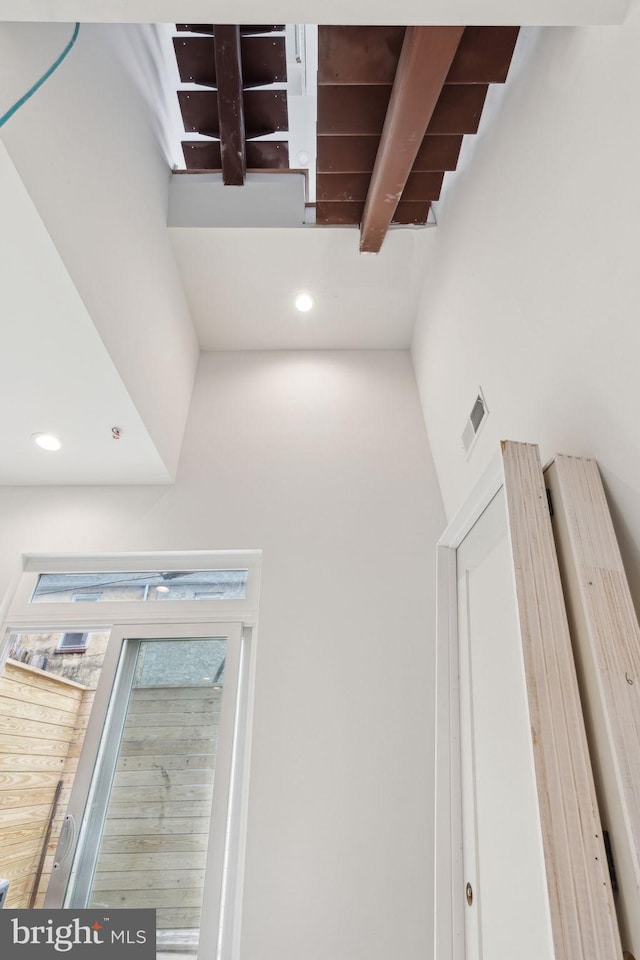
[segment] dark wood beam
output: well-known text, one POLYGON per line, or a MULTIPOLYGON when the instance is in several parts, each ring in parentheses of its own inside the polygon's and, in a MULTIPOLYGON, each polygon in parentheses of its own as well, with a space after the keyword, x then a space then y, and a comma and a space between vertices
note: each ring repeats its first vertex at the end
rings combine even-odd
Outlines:
POLYGON ((465 27, 410 26, 406 31, 369 188, 361 225, 360 250, 364 252, 379 252, 426 132, 465 27))
POLYGON ((216 71, 219 127, 221 146, 221 158, 224 185, 243 185, 246 170, 244 107, 240 42, 240 27, 236 25, 214 25, 214 51, 216 71))

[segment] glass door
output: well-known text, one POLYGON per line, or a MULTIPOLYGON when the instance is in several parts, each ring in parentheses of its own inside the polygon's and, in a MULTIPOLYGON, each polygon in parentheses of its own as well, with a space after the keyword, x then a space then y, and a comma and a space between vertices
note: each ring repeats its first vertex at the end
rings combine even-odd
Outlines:
POLYGON ((214 957, 220 936, 220 910, 228 828, 234 731, 237 710, 241 628, 236 624, 211 626, 122 628, 114 629, 84 747, 74 790, 67 814, 66 829, 58 847, 47 906, 156 909, 158 955, 214 957))

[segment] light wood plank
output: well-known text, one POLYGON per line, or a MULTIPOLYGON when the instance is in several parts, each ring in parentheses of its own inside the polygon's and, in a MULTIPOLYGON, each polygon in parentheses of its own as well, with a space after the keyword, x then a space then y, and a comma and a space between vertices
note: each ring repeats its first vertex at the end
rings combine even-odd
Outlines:
POLYGON ((162 700, 153 705, 153 709, 148 706, 149 701, 140 699, 133 700, 129 706, 129 716, 159 716, 166 717, 167 713, 194 713, 202 712, 207 714, 212 713, 219 713, 222 698, 213 698, 209 697, 202 699, 196 698, 184 699, 162 700))
POLYGON ((79 683, 68 678, 44 671, 36 667, 9 659, 5 665, 5 675, 9 677, 16 675, 21 677, 23 682, 31 684, 35 686, 61 686, 81 696, 83 691, 87 689, 86 685, 79 683))
MULTIPOLYGON (((154 769, 138 771, 119 771, 114 778, 114 789, 128 787, 138 787, 163 785, 169 782, 172 786, 189 785, 209 785, 213 783, 214 777, 214 772, 212 768, 176 770, 154 769)), ((0 776, 0 785, 2 780, 0 776)))
POLYGON ((169 851, 154 853, 139 852, 137 849, 132 852, 116 854, 101 854, 99 867, 101 876, 110 872, 114 872, 122 876, 132 871, 142 871, 146 873, 156 871, 170 872, 175 869, 177 863, 185 871, 204 871, 206 860, 206 851, 190 852, 181 851, 179 857, 169 851))
POLYGON ((44 825, 38 822, 15 826, 10 826, 0 827, 0 863, 6 851, 15 847, 23 845, 27 847, 33 842, 41 843, 44 833, 44 825))
POLYGON ((14 772, 61 771, 64 764, 64 756, 39 755, 3 754, 0 751, 0 772, 14 772))
POLYGON ((158 929, 196 929, 200 926, 201 909, 183 909, 183 910, 168 908, 164 908, 158 912, 157 925, 158 929))
POLYGON ((173 727, 179 729, 190 726, 194 726, 200 729, 211 729, 219 724, 220 710, 216 709, 208 712, 169 712, 144 714, 144 713, 132 715, 127 722, 127 726, 136 729, 142 729, 148 727, 154 727, 158 728, 173 727))
MULTIPOLYGON (((116 787, 112 788, 110 803, 127 804, 136 805, 170 801, 174 803, 190 803, 194 801, 211 801, 213 790, 212 785, 199 785, 189 784, 179 785, 169 782, 143 786, 116 787)), ((189 810, 193 809, 189 805, 189 810)))
POLYGON ((207 852, 208 834, 204 833, 166 834, 152 834, 144 836, 137 835, 129 836, 107 836, 103 838, 101 849, 101 856, 105 858, 109 855, 132 854, 144 855, 146 853, 150 854, 177 853, 181 855, 193 852, 207 852))
POLYGON ((153 770, 158 768, 168 771, 174 770, 213 769, 214 763, 214 757, 212 753, 206 754, 182 755, 169 754, 121 756, 118 762, 118 772, 153 770))
POLYGON ((78 762, 84 743, 84 737, 87 731, 82 731, 82 735, 80 738, 74 737, 71 739, 68 745, 67 760, 71 762, 78 762))
POLYGON ((23 909, 28 907, 29 900, 35 876, 31 875, 23 878, 11 884, 5 903, 5 908, 16 909, 23 909))
POLYGON ((27 842, 8 843, 4 845, 0 852, 0 871, 4 871, 7 864, 29 858, 33 859, 39 857, 41 850, 41 837, 38 836, 27 842))
POLYGON ((55 785, 53 789, 43 789, 37 788, 25 789, 18 791, 0 790, 0 825, 2 821, 2 811, 13 808, 17 808, 39 804, 51 804, 55 790, 55 785))
POLYGON ((18 699, 3 699, 0 695, 0 717, 5 716, 30 720, 63 726, 73 727, 77 716, 70 711, 59 710, 18 699))
POLYGON ((70 757, 69 753, 64 761, 64 777, 72 783, 74 775, 77 771, 78 763, 78 757, 70 757))
MULTIPOLYGON (((12 866, 0 869, 10 877, 32 872, 26 899, 13 887, 14 904, 27 907, 51 813, 55 790, 62 775, 70 741, 76 736, 75 725, 83 694, 83 688, 37 670, 11 664, 0 685, 0 846, 0 863, 12 856, 12 866), (38 852, 33 855, 35 843, 38 852), (8 838, 12 844, 3 843, 8 838)), ((62 817, 57 820, 59 830, 62 817)))
POLYGON ((563 596, 539 454, 536 446, 506 442, 502 447, 510 531, 531 724, 534 757, 551 918, 556 960, 600 960, 620 957, 622 953, 606 859, 563 596))
POLYGON ((59 724, 43 723, 30 719, 24 719, 0 714, 0 736, 15 737, 25 737, 47 741, 58 740, 67 734, 70 738, 74 729, 70 726, 61 727, 59 724))
MULTIPOLYGON (((147 755, 156 756, 171 753, 175 748, 175 742, 164 740, 147 740, 143 741, 124 741, 121 747, 121 757, 147 755)), ((215 740, 205 738, 193 740, 180 740, 180 750, 183 755, 210 755, 214 752, 215 740)))
POLYGON ((0 734, 0 754, 25 755, 51 755, 65 757, 67 753, 69 745, 67 741, 50 739, 32 738, 25 736, 9 736, 5 734, 0 734))
POLYGON ((569 612, 572 635, 595 770, 598 796, 604 824, 610 834, 619 888, 617 903, 624 947, 636 956, 640 955, 640 630, 597 463, 588 459, 558 456, 545 475, 552 493, 554 509, 553 525, 569 612))
POLYGON ((71 738, 71 742, 83 741, 87 730, 89 717, 87 716, 81 717, 77 715, 71 738))
POLYGON ((15 772, 4 772, 0 773, 0 791, 20 789, 36 789, 41 788, 48 789, 52 796, 59 779, 59 773, 53 772, 41 772, 35 771, 31 772, 17 771, 15 772))
POLYGON ((205 818, 210 814, 211 806, 210 801, 182 802, 175 802, 156 801, 154 802, 120 803, 110 802, 107 815, 109 820, 126 819, 134 819, 138 818, 144 821, 149 818, 155 818, 169 820, 176 817, 181 818, 188 816, 205 818))
POLYGON ((139 871, 130 868, 123 873, 103 872, 101 863, 95 876, 92 886, 92 892, 108 890, 131 891, 131 896, 137 891, 155 890, 159 891, 174 890, 178 895, 192 890, 199 893, 201 898, 204 881, 204 870, 185 869, 181 870, 176 869, 151 871, 147 870, 139 871))
POLYGON ((151 741, 158 742, 159 735, 166 744, 173 741, 198 740, 204 740, 208 741, 217 739, 217 729, 213 724, 189 726, 185 725, 180 727, 171 725, 165 726, 160 729, 155 725, 149 726, 127 724, 123 732, 123 743, 134 741, 138 742, 151 741))
POLYGON ((135 689, 132 694, 132 704, 145 700, 150 700, 160 704, 166 701, 177 701, 213 699, 222 695, 223 691, 214 691, 208 686, 187 686, 183 687, 175 686, 170 687, 140 687, 135 689))
POLYGON ((88 688, 83 692, 79 714, 80 715, 87 715, 92 708, 95 700, 96 692, 95 688, 88 688))
POLYGON ((208 818, 174 817, 169 819, 150 817, 146 819, 110 819, 106 821, 104 834, 106 837, 167 834, 183 834, 188 833, 207 834, 209 822, 208 818))
POLYGON ((38 866, 40 851, 37 851, 35 854, 27 855, 20 858, 2 862, 2 872, 3 878, 8 879, 13 883, 28 877, 34 878, 38 866))
POLYGON ((73 691, 61 692, 56 688, 39 685, 35 686, 24 683, 14 683, 0 678, 0 699, 6 698, 12 700, 25 701, 50 707, 71 713, 75 717, 77 713, 79 698, 73 691))
POLYGON ((50 803, 47 804, 27 805, 14 809, 3 809, 0 814, 0 830, 5 831, 10 825, 27 825, 35 823, 39 823, 43 824, 48 821, 51 807, 50 803))
POLYGON ((112 890, 101 890, 92 895, 90 901, 90 906, 120 907, 129 909, 138 907, 157 908, 168 907, 177 908, 200 907, 202 902, 202 889, 180 889, 124 890, 116 888, 112 890))

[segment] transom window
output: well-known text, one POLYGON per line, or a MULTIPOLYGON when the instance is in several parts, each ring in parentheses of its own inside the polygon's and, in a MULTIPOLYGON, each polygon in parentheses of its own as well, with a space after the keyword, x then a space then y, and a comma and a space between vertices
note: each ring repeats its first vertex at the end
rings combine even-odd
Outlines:
POLYGON ((189 600, 244 600, 247 595, 248 569, 229 570, 216 569, 212 570, 192 570, 80 573, 40 573, 29 603, 99 602, 189 600))

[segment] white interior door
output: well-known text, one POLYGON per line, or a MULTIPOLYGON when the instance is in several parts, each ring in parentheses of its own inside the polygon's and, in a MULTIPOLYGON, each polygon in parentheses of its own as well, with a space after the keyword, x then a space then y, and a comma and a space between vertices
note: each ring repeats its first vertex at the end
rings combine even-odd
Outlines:
POLYGON ((529 711, 504 490, 500 490, 457 549, 457 561, 464 872, 465 889, 459 892, 464 899, 466 955, 469 960, 553 960, 554 954, 532 745, 529 711))
POLYGON ((437 957, 534 960, 600 960, 622 956, 565 607, 539 453, 534 445, 505 441, 501 444, 502 482, 486 477, 452 521, 439 542, 437 703, 436 848, 435 944, 437 957), (467 882, 470 886, 469 906, 464 895, 467 882))

